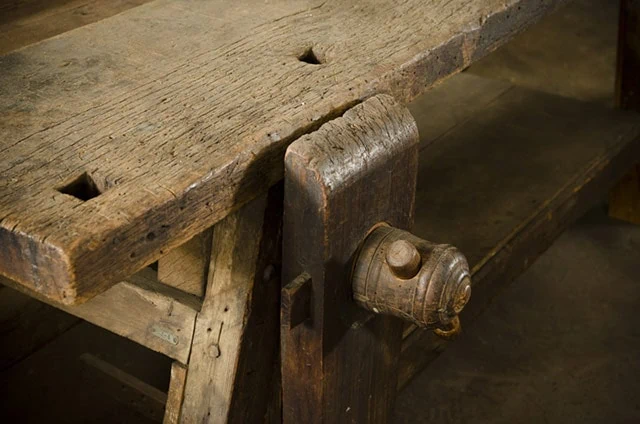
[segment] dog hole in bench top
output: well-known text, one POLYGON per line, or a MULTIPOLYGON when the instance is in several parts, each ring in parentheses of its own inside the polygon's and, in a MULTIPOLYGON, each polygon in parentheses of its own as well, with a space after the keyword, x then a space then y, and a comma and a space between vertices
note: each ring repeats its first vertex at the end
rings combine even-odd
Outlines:
POLYGON ((94 181, 88 173, 84 172, 70 183, 56 190, 62 193, 72 196, 83 201, 87 201, 98 196, 102 193, 94 181))
POLYGON ((319 65, 323 63, 325 63, 319 59, 315 52, 314 52, 312 47, 310 47, 300 56, 297 58, 302 62, 303 62, 314 65, 319 65))

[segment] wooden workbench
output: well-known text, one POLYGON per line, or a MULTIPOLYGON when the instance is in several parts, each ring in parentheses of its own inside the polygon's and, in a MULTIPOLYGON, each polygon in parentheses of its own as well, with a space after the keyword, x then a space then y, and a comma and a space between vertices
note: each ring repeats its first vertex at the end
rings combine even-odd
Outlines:
MULTIPOLYGON (((477 314, 499 288, 528 266, 564 228, 605 193, 640 155, 638 116, 515 88, 509 85, 463 75, 422 96, 429 88, 479 59, 562 2, 549 0, 397 2, 375 1, 300 1, 240 2, 155 0, 104 19, 81 21, 74 30, 65 25, 57 35, 0 56, 0 271, 3 283, 176 359, 165 420, 199 421, 203 418, 249 422, 265 415, 278 420, 278 310, 283 158, 288 145, 380 94, 389 94, 412 111, 422 138, 415 233, 426 238, 456 244, 469 258, 479 298, 470 304, 469 318, 477 314), (230 307, 238 329, 223 334, 217 323, 230 307), (210 358, 210 346, 233 352, 220 364, 210 358)), ((397 384, 405 382, 446 343, 428 332, 406 327, 397 384)), ((47 27, 45 38, 59 31, 47 27)), ((123 2, 123 9, 141 2, 123 2)))
POLYGON ((0 62, 2 77, 0 115, 3 139, 0 196, 0 273, 59 302, 73 304, 91 298, 203 231, 281 179, 284 150, 288 144, 375 93, 388 92, 406 103, 430 86, 479 59, 558 2, 554 1, 476 1, 406 2, 392 6, 387 2, 262 2, 166 1, 155 1, 7 55, 0 62))

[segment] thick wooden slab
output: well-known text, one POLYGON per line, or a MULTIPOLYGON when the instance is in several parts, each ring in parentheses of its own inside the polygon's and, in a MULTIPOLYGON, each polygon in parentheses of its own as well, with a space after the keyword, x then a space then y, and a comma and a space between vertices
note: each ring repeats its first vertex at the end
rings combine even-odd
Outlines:
POLYGON ((158 0, 0 58, 0 273, 58 301, 71 304, 88 299, 201 232, 282 178, 282 160, 287 144, 377 92, 389 92, 401 101, 408 101, 439 80, 463 68, 490 51, 562 0, 412 0, 394 4, 381 0, 343 1, 228 1, 158 0))
MULTIPOLYGON (((473 294, 461 317, 463 331, 502 289, 533 263, 563 230, 599 201, 604 199, 608 191, 628 168, 640 158, 640 115, 608 109, 598 105, 517 88, 508 84, 463 74, 451 80, 411 105, 414 116, 432 116, 432 121, 417 119, 423 146, 416 199, 416 219, 414 233, 422 237, 455 245, 466 255, 472 268, 473 294)), ((405 334, 399 377, 400 386, 441 352, 447 342, 430 332, 412 329, 405 334)))

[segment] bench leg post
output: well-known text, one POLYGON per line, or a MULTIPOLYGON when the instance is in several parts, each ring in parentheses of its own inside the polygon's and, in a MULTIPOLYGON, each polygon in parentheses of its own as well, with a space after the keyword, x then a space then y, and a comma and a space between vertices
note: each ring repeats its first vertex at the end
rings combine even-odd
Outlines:
POLYGON ((178 424, 180 421, 180 413, 184 397, 184 393, 187 371, 186 365, 176 361, 172 365, 171 370, 169 388, 165 410, 163 424, 178 424))
POLYGON ((214 423, 263 421, 274 398, 273 392, 278 385, 273 381, 274 369, 277 365, 279 295, 280 220, 282 204, 282 188, 275 187, 269 194, 254 200, 214 226, 211 253, 208 269, 207 285, 201 310, 197 317, 188 365, 174 363, 164 423, 214 423))

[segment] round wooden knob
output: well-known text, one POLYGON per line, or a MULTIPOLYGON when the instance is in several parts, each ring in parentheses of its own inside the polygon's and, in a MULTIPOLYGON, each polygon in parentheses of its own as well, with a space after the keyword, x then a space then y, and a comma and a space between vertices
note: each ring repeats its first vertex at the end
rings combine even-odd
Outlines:
POLYGON ((398 277, 404 279, 409 279, 414 277, 420 269, 421 263, 421 257, 415 246, 406 240, 395 240, 390 246, 386 254, 386 262, 394 274, 398 277))
POLYGON ((374 229, 366 238, 355 261, 352 279, 353 297, 359 305, 374 312, 397 316, 424 328, 439 329, 448 333, 460 325, 457 317, 469 300, 471 292, 470 273, 466 259, 455 247, 444 244, 436 244, 419 238, 408 232, 387 226, 381 226, 374 229))

